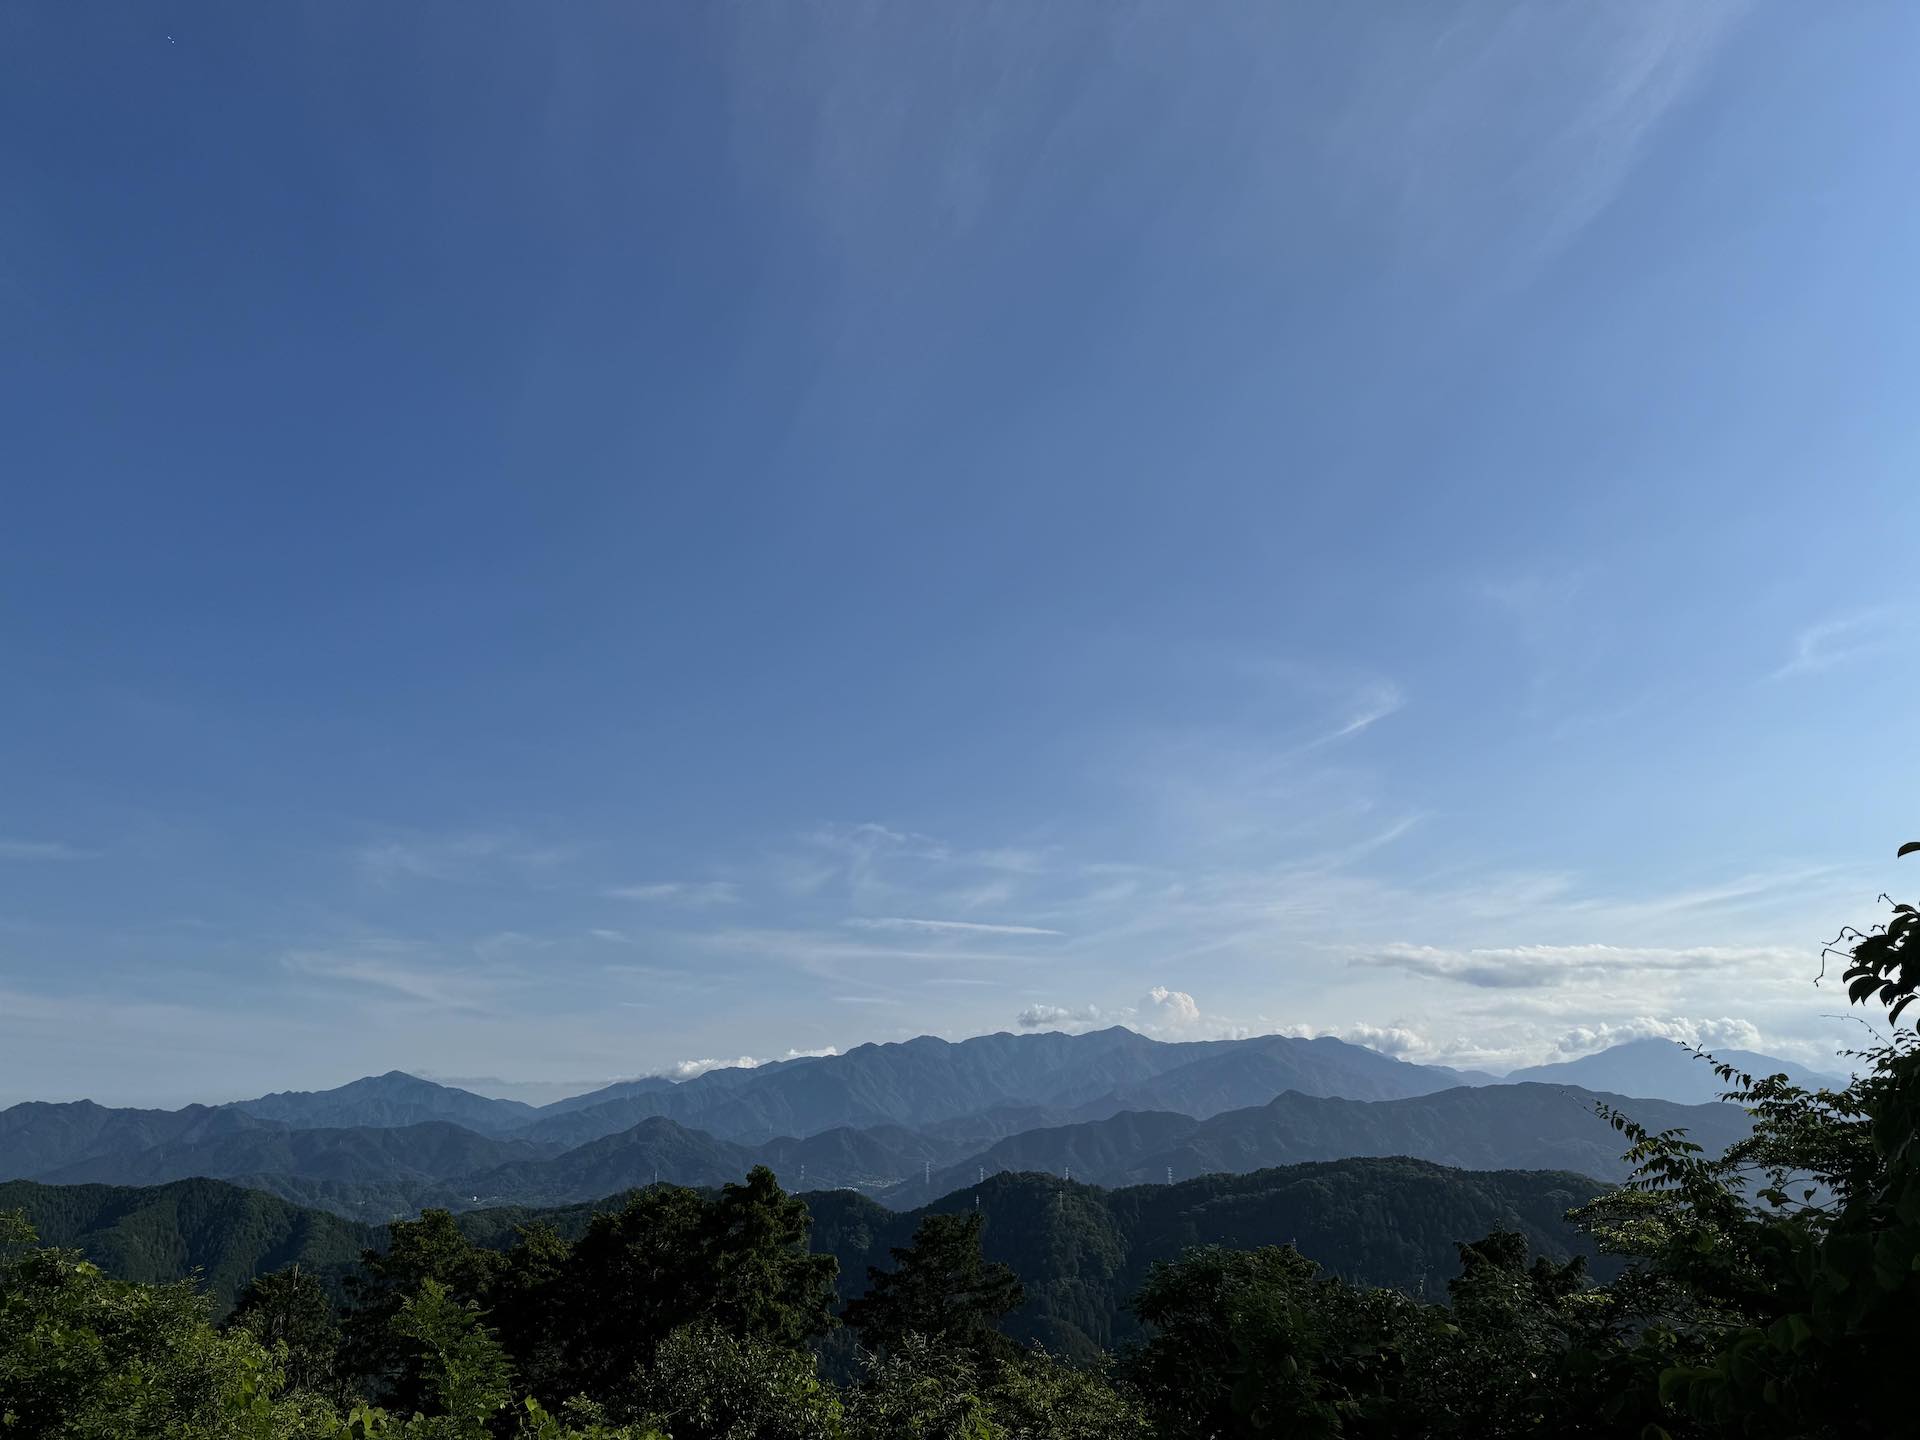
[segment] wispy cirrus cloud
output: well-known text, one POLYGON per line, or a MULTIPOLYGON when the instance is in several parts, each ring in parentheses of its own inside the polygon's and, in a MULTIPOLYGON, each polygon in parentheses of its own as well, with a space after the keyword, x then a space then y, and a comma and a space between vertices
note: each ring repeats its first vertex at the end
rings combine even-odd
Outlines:
POLYGON ((1603 944, 1535 945, 1455 949, 1427 945, 1390 944, 1349 959, 1352 966, 1395 969, 1411 974, 1486 989, 1531 989, 1622 978, 1652 972, 1685 973, 1804 962, 1804 956, 1778 947, 1638 947, 1603 944))
POLYGON ((701 908, 736 904, 742 899, 740 888, 734 881, 659 881, 611 887, 601 893, 611 899, 694 908, 701 908))
POLYGON ((1016 1025, 1022 1030, 1063 1030, 1084 1026, 1094 1026, 1105 1023, 1105 1013, 1098 1007, 1090 1004, 1076 1009, 1055 1004, 1037 1003, 1022 1009, 1016 1017, 1016 1025))
POLYGON ((1003 912, 1019 905, 1026 890, 1047 883, 1059 858, 1050 846, 1014 843, 970 847, 877 821, 825 824, 796 836, 761 862, 766 889, 801 905, 838 903, 858 914, 886 916, 911 909, 948 913, 956 924, 981 912, 1003 912))
POLYGON ((1893 646, 1905 626, 1905 614, 1891 607, 1875 607, 1827 619, 1805 627, 1794 636, 1790 657, 1772 673, 1770 679, 1781 680, 1822 672, 1885 652, 1893 646))
POLYGON ((522 875, 550 871, 566 862, 575 853, 568 847, 530 843, 507 829, 479 829, 440 834, 416 834, 380 838, 356 848, 353 858, 360 871, 376 884, 386 888, 408 880, 427 880, 446 883, 471 883, 510 874, 522 875))
POLYGON ((907 917, 850 917, 842 922, 845 926, 867 930, 991 936, 1057 937, 1064 933, 1060 930, 1027 925, 990 923, 907 917))
POLYGON ((231 1023, 231 1013, 167 1000, 150 1000, 106 993, 49 994, 0 987, 0 1034, 21 1033, 44 1026, 77 1028, 90 1025, 107 1029, 119 1044, 126 1038, 121 1031, 141 1032, 158 1044, 174 1043, 164 1037, 231 1023))
POLYGON ((933 836, 899 829, 877 822, 818 827, 806 840, 816 849, 843 857, 847 862, 864 864, 882 859, 1022 874, 1040 873, 1048 868, 1051 853, 1047 848, 1007 844, 968 848, 933 836))
POLYGON ((98 858, 101 852, 72 845, 63 841, 31 840, 14 837, 0 837, 0 861, 14 861, 33 862, 38 861, 61 862, 88 860, 98 858))
POLYGON ((1386 680, 1378 680, 1365 685, 1354 698, 1344 719, 1323 738, 1328 743, 1358 734, 1401 710, 1406 704, 1405 694, 1397 684, 1386 680))
POLYGON ((1419 273, 1468 269, 1505 286, 1523 285, 1613 205, 1671 116, 1697 88, 1748 7, 1745 0, 1697 0, 1682 6, 1344 7, 1329 17, 1269 6, 1231 26, 1196 26, 1181 7, 1026 7, 981 13, 933 34, 890 7, 839 6, 743 16, 731 34, 733 158, 744 181, 808 243, 850 273, 920 279, 929 257, 963 245, 981 225, 1037 228, 1039 197, 1066 193, 1100 161, 1112 185, 1199 199, 1128 238, 1147 255, 1184 242, 1239 264, 1296 246, 1302 195, 1340 229, 1419 273), (1153 140, 1116 169, 1105 145, 1118 126, 1151 114, 1153 140))
POLYGON ((308 949, 291 951, 281 956, 281 968, 290 973, 354 989, 368 990, 438 1009, 476 1013, 494 1012, 504 991, 527 982, 527 976, 507 968, 444 961, 436 947, 410 941, 377 940, 338 949, 308 949))
POLYGON ((731 961, 749 960, 774 964, 850 987, 887 986, 898 979, 901 964, 936 966, 974 965, 992 973, 1009 974, 1032 961, 1018 946, 1005 943, 1005 937, 909 932, 909 937, 889 940, 887 932, 875 932, 870 940, 848 934, 844 926, 827 929, 734 927, 714 930, 688 930, 675 935, 675 942, 684 948, 731 961), (979 943, 962 943, 969 937, 979 943))
POLYGON ((505 1013, 508 998, 541 983, 541 971, 531 959, 556 944, 549 938, 509 931, 494 931, 453 941, 426 941, 381 935, 295 948, 280 953, 280 971, 335 985, 410 1000, 431 1008, 497 1016, 505 1013))
POLYGON ((1765 908, 1804 893, 1818 882, 1839 882, 1845 874, 1844 866, 1828 864, 1796 866, 1734 875, 1724 880, 1639 897, 1568 900, 1566 913, 1603 912, 1611 924, 1657 922, 1713 916, 1724 918, 1736 912, 1765 908))
POLYGON ((122 976, 106 984, 58 993, 0 985, 0 1053, 21 1062, 0 1067, 0 1109, 20 1101, 95 1100, 147 1107, 208 1099, 211 1090, 196 1091, 180 1074, 202 1057, 183 1054, 180 1036, 219 1037, 220 1070, 228 1073, 236 1055, 264 1068, 283 1058, 290 1040, 310 1041, 326 1032, 321 1017, 293 1012, 278 1002, 252 1008, 235 992, 201 1004, 143 996, 122 976), (103 1050, 137 1065, 137 1078, 118 1094, 103 1084, 98 1059, 103 1050), (76 1047, 71 1037, 84 1034, 95 1049, 76 1047), (32 1064, 23 1063, 37 1046, 41 1052, 32 1064))
MULTIPOLYGON (((1794 941, 1800 920, 1860 878, 1835 866, 1799 864, 1695 874, 1665 889, 1598 887, 1595 876, 1565 865, 1539 871, 1479 865, 1440 846, 1404 844, 1416 824, 1447 825, 1447 816, 1401 814, 1328 783, 1273 791, 1293 807, 1244 826, 1231 852, 1211 834, 1154 826, 1155 847, 1121 863, 1052 835, 1038 870, 1006 873, 1014 884, 983 911, 932 908, 954 893, 947 870, 997 847, 957 844, 886 825, 847 826, 828 832, 865 866, 861 898, 895 901, 888 909, 830 913, 856 899, 836 886, 808 895, 808 920, 785 927, 694 931, 671 937, 671 944, 780 964, 833 984, 822 1001, 849 995, 910 1002, 929 985, 1020 993, 1019 1027, 1071 1029, 1113 1024, 1190 1037, 1272 1032, 1332 1034, 1394 1054, 1493 1068, 1540 1059, 1572 1024, 1623 1024, 1652 1004, 1694 1014, 1710 994, 1738 985, 1759 1024, 1789 1011, 1813 969, 1794 941), (1383 988, 1366 974, 1385 968, 1409 977, 1392 1002, 1401 1012, 1415 994, 1424 1010, 1419 1024, 1377 1012, 1383 988), (1191 979, 1156 1005, 1120 998, 1167 968, 1191 979), (1184 1009, 1172 998, 1206 987, 1229 998, 1215 1010, 1184 1009), (1065 995, 1037 988, 1034 961, 1044 955, 1051 985, 1066 977, 1065 995), (1267 987, 1288 976, 1284 1002, 1267 987)), ((1220 809, 1237 819, 1249 805, 1240 771, 1192 771, 1196 783, 1221 782, 1220 809)), ((1365 688, 1309 695, 1321 719, 1361 697, 1365 688)), ((1297 744, 1298 733, 1332 733, 1303 714, 1288 751, 1296 768, 1320 765, 1297 744)), ((1185 768, 1194 752, 1183 747, 1170 760, 1185 768)), ((1311 690, 1310 678, 1286 677, 1296 690, 1311 690)), ((1357 773, 1343 765, 1328 772, 1337 781, 1357 773)))
POLYGON ((1743 0, 1704 0, 1682 7, 1503 8, 1458 12, 1416 7, 1392 12, 1371 26, 1368 70, 1327 129, 1354 173, 1351 199, 1379 224, 1392 224, 1405 253, 1425 263, 1462 264, 1477 253, 1497 258, 1506 285, 1524 285, 1614 203, 1668 116, 1692 93, 1749 6, 1743 0), (1542 80, 1542 55, 1554 57, 1550 85, 1542 80))

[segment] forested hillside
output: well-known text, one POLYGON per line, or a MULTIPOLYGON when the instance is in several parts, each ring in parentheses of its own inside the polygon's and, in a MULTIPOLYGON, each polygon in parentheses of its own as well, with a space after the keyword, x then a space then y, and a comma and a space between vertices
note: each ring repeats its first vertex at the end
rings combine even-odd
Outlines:
POLYGON ((1329 1272, 1357 1283, 1437 1296, 1457 1264, 1457 1236, 1507 1230, 1523 1234, 1532 1252, 1559 1260, 1596 1254, 1590 1240, 1567 1223, 1565 1215, 1607 1188, 1588 1178, 1567 1173, 1467 1172, 1410 1160, 1355 1159, 1114 1190, 1032 1174, 1001 1174, 917 1210, 896 1214, 845 1192, 804 1196, 814 1217, 814 1245, 839 1259, 843 1298, 856 1294, 868 1266, 882 1262, 889 1247, 903 1246, 928 1215, 978 1213, 984 1217, 983 1246, 988 1258, 1006 1263, 1025 1286, 1026 1301, 1003 1322, 1008 1334, 1082 1359, 1141 1333, 1137 1319, 1125 1307, 1152 1266, 1198 1244, 1243 1248, 1288 1244, 1329 1272))
MULTIPOLYGON (((1454 1236, 1503 1228, 1523 1233, 1534 1250, 1561 1260, 1592 1248, 1562 1217, 1604 1188, 1577 1174, 1467 1172, 1405 1160, 1348 1160, 1114 1191, 1036 1174, 1001 1174, 914 1211, 890 1211, 850 1191, 801 1194, 812 1220, 812 1248, 837 1260, 841 1300, 857 1298, 868 1266, 882 1261, 929 1215, 966 1212, 983 1216, 985 1253, 1008 1264, 1026 1288, 1027 1302, 1005 1321, 1007 1333, 1084 1357, 1138 1331, 1124 1305, 1154 1261, 1174 1258, 1184 1246, 1292 1244, 1334 1275, 1418 1293, 1437 1285, 1453 1263, 1454 1236)), ((296 1263, 336 1284, 362 1249, 383 1247, 386 1227, 357 1224, 220 1182, 196 1180, 151 1187, 0 1185, 0 1209, 22 1209, 48 1242, 80 1248, 115 1276, 152 1283, 183 1279, 198 1270, 222 1311, 252 1275, 296 1263)), ((526 1225, 545 1225, 569 1240, 584 1233, 594 1215, 619 1210, 626 1196, 612 1195, 594 1203, 551 1209, 512 1207, 468 1211, 455 1217, 461 1232, 486 1249, 505 1249, 526 1225)))
POLYGON ((45 1243, 79 1250, 114 1277, 147 1284, 163 1284, 196 1276, 222 1315, 254 1276, 296 1264, 336 1288, 367 1247, 381 1244, 384 1230, 290 1204, 270 1195, 213 1180, 195 1179, 145 1189, 99 1185, 48 1186, 30 1182, 0 1183, 0 1212, 23 1212, 45 1243))
MULTIPOLYGON (((1139 1331, 1125 1304, 1151 1264, 1193 1245, 1251 1246, 1288 1243, 1332 1273, 1360 1283, 1435 1294, 1455 1263, 1456 1234, 1504 1229, 1523 1234, 1534 1252, 1559 1259, 1596 1254, 1590 1240, 1565 1220, 1566 1213, 1607 1188, 1584 1176, 1553 1172, 1467 1172, 1411 1160, 1356 1159, 1112 1190, 1037 1174, 1002 1174, 911 1211, 892 1211, 852 1191, 811 1192, 801 1196, 813 1217, 812 1247, 837 1259, 842 1299, 857 1296, 867 1268, 906 1241, 929 1215, 978 1212, 984 1218, 983 1245, 988 1258, 1006 1263, 1026 1286, 1027 1302, 1004 1321, 1009 1334, 1082 1356, 1139 1331)), ((488 1248, 509 1246, 521 1225, 545 1224, 567 1239, 583 1234, 593 1215, 618 1206, 617 1197, 599 1203, 550 1209, 515 1207, 470 1211, 454 1217, 461 1232, 488 1248)))

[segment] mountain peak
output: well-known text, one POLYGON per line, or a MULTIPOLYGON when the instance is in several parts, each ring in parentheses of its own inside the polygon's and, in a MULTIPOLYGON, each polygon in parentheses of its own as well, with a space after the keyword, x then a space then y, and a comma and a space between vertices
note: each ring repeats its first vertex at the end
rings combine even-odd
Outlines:
MULTIPOLYGON (((1570 1060, 1516 1069, 1504 1077, 1508 1083, 1538 1082, 1577 1085, 1583 1088, 1628 1096, 1665 1099, 1686 1103, 1703 1103, 1716 1099, 1730 1087, 1718 1077, 1711 1063, 1698 1059, 1683 1043, 1662 1037, 1640 1037, 1570 1060)), ((1755 1076, 1785 1073, 1791 1082, 1811 1089, 1844 1086, 1845 1080, 1778 1057, 1741 1050, 1708 1047, 1713 1059, 1755 1076)))
POLYGON ((535 1110, 521 1102, 488 1098, 395 1069, 379 1075, 369 1075, 328 1090, 279 1092, 237 1102, 226 1108, 299 1127, 396 1127, 439 1119, 483 1133, 502 1134, 531 1118, 535 1110))

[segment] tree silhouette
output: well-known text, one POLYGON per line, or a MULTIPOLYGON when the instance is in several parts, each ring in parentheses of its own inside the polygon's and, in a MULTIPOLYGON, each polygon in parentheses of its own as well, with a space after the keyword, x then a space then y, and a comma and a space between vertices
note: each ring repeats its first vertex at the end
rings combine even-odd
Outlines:
POLYGON ((896 1269, 887 1272, 870 1266, 868 1294, 850 1303, 843 1315, 848 1324, 858 1329, 870 1350, 898 1349, 909 1335, 919 1335, 939 1346, 981 1354, 1004 1353, 1011 1345, 995 1326, 997 1321, 1023 1303, 1024 1291, 1009 1266, 984 1260, 981 1243, 984 1215, 974 1212, 929 1216, 920 1223, 909 1247, 890 1250, 896 1269))

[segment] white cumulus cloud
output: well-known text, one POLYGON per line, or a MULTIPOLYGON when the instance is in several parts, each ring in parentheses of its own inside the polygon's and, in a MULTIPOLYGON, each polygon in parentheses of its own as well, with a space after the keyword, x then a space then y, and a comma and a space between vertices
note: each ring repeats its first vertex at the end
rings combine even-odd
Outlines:
POLYGON ((1342 1026, 1300 1024, 1283 1027, 1277 1033, 1298 1038, 1313 1038, 1328 1036, 1398 1058, 1431 1052, 1430 1042, 1418 1031, 1399 1025, 1377 1025, 1365 1022, 1356 1022, 1342 1026))
POLYGON ((1201 1019, 1200 1010, 1192 995, 1183 991, 1172 990, 1164 986, 1156 986, 1145 995, 1137 1008, 1145 1025, 1183 1029, 1198 1025, 1201 1019))
MULTIPOLYGON (((735 1068, 752 1069, 772 1062, 768 1059, 746 1055, 734 1057, 684 1059, 665 1066, 652 1073, 677 1081, 686 1081, 714 1070, 735 1068)), ((780 1058, 784 1060, 831 1057, 838 1054, 837 1048, 830 1045, 816 1048, 790 1048, 780 1058)))
POLYGON ((1663 1038, 1706 1048, 1752 1049, 1761 1043, 1761 1033, 1750 1021, 1729 1017, 1715 1019, 1663 1018, 1643 1016, 1617 1023, 1604 1022, 1574 1027, 1558 1038, 1554 1047, 1559 1054, 1577 1056, 1595 1052, 1625 1042, 1649 1038, 1663 1038))
POLYGON ((672 1063, 656 1073, 676 1081, 689 1080, 713 1070, 732 1068, 756 1068, 766 1062, 754 1057, 744 1055, 733 1058, 709 1058, 687 1059, 672 1063))
POLYGON ((1219 1017, 1204 1015, 1192 994, 1162 985, 1153 987, 1133 1006, 1108 1009, 1092 1003, 1077 1008, 1041 1003, 1028 1006, 1015 1019, 1020 1029, 1078 1030, 1115 1025, 1125 1026, 1150 1037, 1168 1039, 1193 1038, 1209 1035, 1240 1037, 1248 1033, 1247 1028, 1219 1017))

